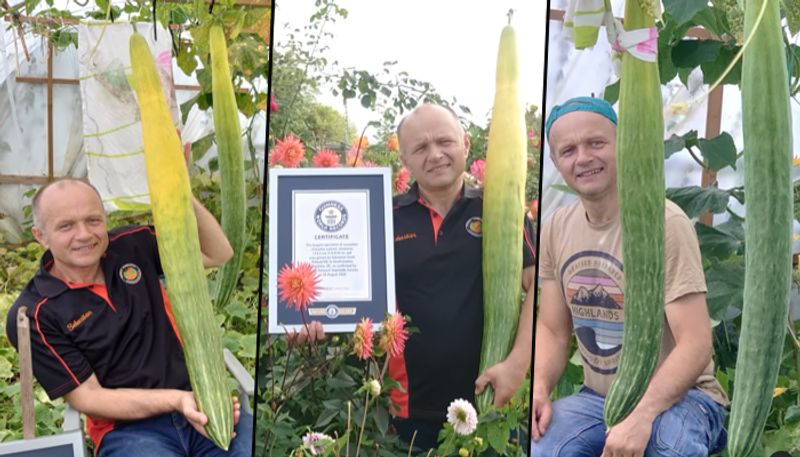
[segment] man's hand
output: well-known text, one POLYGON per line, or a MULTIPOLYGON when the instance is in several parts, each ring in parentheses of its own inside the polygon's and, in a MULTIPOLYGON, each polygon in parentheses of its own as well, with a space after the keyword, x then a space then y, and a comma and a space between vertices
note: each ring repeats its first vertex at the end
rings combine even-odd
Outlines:
POLYGON ((546 393, 542 393, 534 389, 531 407, 532 422, 530 427, 531 437, 533 441, 538 442, 544 434, 549 424, 553 414, 552 403, 546 393))
POLYGON ((524 380, 527 371, 527 367, 507 358, 507 359, 490 367, 475 380, 475 394, 477 395, 484 391, 487 384, 491 384, 494 390, 494 397, 493 404, 495 408, 501 407, 511 399, 524 380))
POLYGON ((605 446, 601 457, 642 457, 649 441, 652 432, 653 418, 645 417, 634 412, 621 422, 609 429, 607 434, 605 446))
POLYGON ((207 416, 203 413, 199 411, 192 392, 184 391, 179 398, 176 410, 183 415, 192 426, 196 430, 205 437, 209 438, 204 428, 205 425, 208 421, 207 416))
MULTIPOLYGON (((208 439, 208 436, 204 428, 208 421, 207 416, 198 409, 193 393, 188 391, 182 391, 178 402, 177 411, 183 415, 196 431, 208 439)), ((234 424, 238 424, 240 416, 240 404, 238 399, 235 395, 232 400, 234 424)), ((236 435, 234 431, 232 438, 236 435)))
POLYGON ((308 342, 313 343, 325 340, 327 336, 325 334, 323 325, 318 321, 314 321, 303 326, 299 332, 295 331, 296 330, 287 331, 288 340, 293 343, 302 344, 308 342))

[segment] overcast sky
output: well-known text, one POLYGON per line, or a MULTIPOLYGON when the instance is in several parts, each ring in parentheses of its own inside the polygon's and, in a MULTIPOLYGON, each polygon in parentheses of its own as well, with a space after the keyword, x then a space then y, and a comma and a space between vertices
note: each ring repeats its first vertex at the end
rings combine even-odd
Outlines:
MULTIPOLYGON (((397 61, 396 70, 406 70, 411 77, 432 83, 439 93, 447 99, 455 97, 459 103, 471 108, 474 123, 484 124, 493 103, 496 62, 500 33, 507 20, 507 9, 514 8, 512 24, 516 30, 520 57, 521 96, 524 104, 541 106, 545 34, 546 2, 533 0, 496 0, 491 2, 470 0, 339 0, 338 5, 348 10, 348 17, 327 28, 335 35, 325 56, 331 61, 338 60, 340 65, 366 69, 377 73, 384 61, 397 61)), ((289 24, 291 28, 300 27, 306 23, 315 10, 314 0, 275 0, 275 43, 281 42, 289 24)), ((351 100, 348 106, 349 116, 360 131, 368 121, 378 116, 360 108, 358 100, 351 100)), ((343 112, 341 100, 324 91, 319 100, 343 112)))

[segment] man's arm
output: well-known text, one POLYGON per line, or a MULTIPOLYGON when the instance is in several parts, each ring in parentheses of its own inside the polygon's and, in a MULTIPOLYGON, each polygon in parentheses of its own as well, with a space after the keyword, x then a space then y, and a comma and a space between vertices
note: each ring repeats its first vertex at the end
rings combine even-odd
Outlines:
POLYGON ((632 452, 636 455, 642 455, 650 436, 653 422, 657 416, 681 399, 695 383, 711 359, 713 349, 712 344, 711 327, 704 293, 689 293, 665 305, 666 318, 675 340, 675 347, 665 359, 652 378, 642 398, 630 415, 617 425, 611 428, 606 443, 606 456, 613 452, 632 452))
POLYGON ((552 406, 550 400, 550 394, 560 378, 568 360, 572 327, 571 316, 556 279, 543 279, 541 283, 540 305, 537 320, 533 376, 532 380, 531 431, 532 438, 536 441, 544 434, 549 424, 552 414, 552 406))
MULTIPOLYGON (((177 412, 183 414, 193 427, 205 436, 204 426, 208 420, 205 414, 199 411, 192 392, 173 389, 104 388, 99 383, 95 375, 93 375, 76 388, 64 396, 65 400, 75 409, 92 417, 113 420, 138 420, 166 413, 177 412)), ((234 399, 232 405, 234 409, 234 421, 238 423, 239 411, 238 399, 234 399)))
POLYGON ((536 290, 533 286, 535 275, 535 267, 530 266, 522 270, 522 284, 526 293, 519 319, 515 339, 511 351, 505 360, 487 369, 475 382, 476 389, 474 393, 478 394, 483 391, 487 383, 491 383, 494 390, 494 406, 499 407, 508 402, 521 385, 530 366, 533 319, 533 301, 536 290))
POLYGON ((201 251, 203 258, 203 264, 205 268, 217 267, 222 265, 230 259, 233 255, 233 250, 220 225, 211 213, 194 197, 192 197, 193 208, 197 222, 199 239, 201 251))

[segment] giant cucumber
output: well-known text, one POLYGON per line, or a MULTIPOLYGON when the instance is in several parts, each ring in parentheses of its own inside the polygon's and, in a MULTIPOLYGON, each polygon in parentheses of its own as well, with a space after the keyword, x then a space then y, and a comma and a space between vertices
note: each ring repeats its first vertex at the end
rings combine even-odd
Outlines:
POLYGON ((167 106, 153 57, 143 36, 134 32, 129 43, 135 93, 140 108, 147 177, 154 222, 158 238, 158 250, 167 285, 167 292, 181 338, 184 354, 192 388, 200 411, 209 418, 205 430, 214 443, 227 451, 233 431, 233 408, 224 363, 220 333, 209 296, 205 271, 203 266, 196 219, 192 207, 192 197, 188 174, 180 142, 167 106))
POLYGON ((736 373, 729 431, 728 453, 732 457, 756 456, 760 439, 772 402, 772 395, 782 355, 791 285, 791 273, 793 197, 791 179, 792 143, 788 80, 778 0, 748 0, 745 5, 745 37, 754 34, 743 55, 741 87, 742 93, 746 207, 744 304, 736 367, 736 373), (761 24, 755 29, 756 20, 762 8, 766 7, 761 24))
MULTIPOLYGON (((626 52, 623 57, 619 104, 619 118, 617 132, 617 151, 618 187, 624 268, 624 326, 622 352, 619 365, 605 402, 604 419, 609 426, 616 424, 630 413, 642 397, 657 364, 663 321, 664 287, 664 229, 665 201, 662 104, 659 73, 657 63, 640 60, 626 52)), ((654 27, 654 18, 642 8, 639 1, 627 0, 625 6, 625 26, 628 30, 654 27)))
MULTIPOLYGON (((508 24, 502 30, 497 61, 495 98, 489 131, 484 183, 482 234, 482 263, 484 310, 484 324, 480 368, 481 372, 506 358, 514 341, 521 308, 522 241, 525 205, 524 196, 527 160, 524 109, 518 91, 518 59, 515 30, 508 24)), ((492 392, 490 384, 477 398, 477 404, 480 411, 486 411, 492 404, 492 392)))

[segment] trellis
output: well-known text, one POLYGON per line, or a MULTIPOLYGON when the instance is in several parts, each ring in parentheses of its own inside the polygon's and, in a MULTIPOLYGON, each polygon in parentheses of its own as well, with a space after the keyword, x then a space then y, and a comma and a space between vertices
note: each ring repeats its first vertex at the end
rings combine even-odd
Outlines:
MULTIPOLYGON (((721 132, 722 107, 723 91, 724 86, 720 84, 709 93, 707 103, 705 134, 707 138, 712 138, 718 136, 721 132)), ((710 33, 706 29, 699 27, 692 27, 687 32, 685 36, 695 38, 709 40, 720 40, 720 38, 710 33)), ((717 180, 717 173, 704 167, 702 171, 701 182, 701 187, 706 188, 714 184, 717 180)), ((549 20, 555 20, 563 22, 565 11, 557 9, 550 9, 548 16, 549 20)), ((713 215, 710 213, 706 213, 699 216, 699 221, 709 226, 713 225, 713 215)))
MULTIPOLYGON (((47 40, 47 75, 43 77, 39 76, 27 76, 16 74, 15 82, 47 85, 47 176, 0 174, 0 185, 7 184, 42 185, 55 179, 53 165, 54 160, 53 145, 53 90, 55 85, 79 85, 79 79, 67 78, 54 78, 52 62, 53 56, 53 44, 51 40, 47 40)), ((79 25, 80 21, 76 19, 66 19, 43 16, 8 15, 4 18, 9 22, 15 23, 18 31, 18 39, 22 40, 23 49, 27 59, 28 55, 22 30, 22 23, 49 25, 54 24, 72 26, 79 25)), ((235 5, 250 8, 270 8, 272 4, 271 0, 234 0, 235 5)), ((200 85, 190 84, 174 84, 175 90, 196 91, 200 89, 200 85)), ((256 27, 242 29, 242 33, 250 33, 257 34, 260 30, 256 27)), ((168 3, 191 3, 191 0, 163 0, 168 3)), ((180 26, 176 24, 171 24, 170 29, 179 30, 180 26)), ((6 9, 15 9, 8 6, 7 0, 3 0, 3 4, 6 9)))

